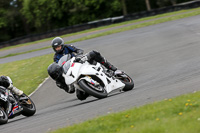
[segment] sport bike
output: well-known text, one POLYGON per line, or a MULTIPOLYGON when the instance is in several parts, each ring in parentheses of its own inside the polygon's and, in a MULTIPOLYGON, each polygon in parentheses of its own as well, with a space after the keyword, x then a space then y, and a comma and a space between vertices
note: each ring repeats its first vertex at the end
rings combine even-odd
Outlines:
POLYGON ((115 72, 109 70, 99 63, 95 61, 93 61, 93 63, 87 61, 83 62, 75 62, 75 56, 70 59, 70 55, 65 55, 59 60, 58 65, 62 66, 63 72, 62 76, 64 77, 65 81, 66 84, 70 87, 75 87, 75 89, 77 89, 97 98, 103 98, 107 97, 110 93, 117 91, 128 91, 133 89, 134 87, 134 83, 131 77, 129 76, 124 72, 120 70, 118 70, 115 72))
POLYGON ((21 96, 18 96, 13 93, 4 87, 0 86, 0 124, 5 124, 9 121, 7 120, 13 118, 22 114, 22 115, 27 116, 31 116, 35 114, 36 110, 35 104, 33 102, 26 94, 22 94, 21 96))

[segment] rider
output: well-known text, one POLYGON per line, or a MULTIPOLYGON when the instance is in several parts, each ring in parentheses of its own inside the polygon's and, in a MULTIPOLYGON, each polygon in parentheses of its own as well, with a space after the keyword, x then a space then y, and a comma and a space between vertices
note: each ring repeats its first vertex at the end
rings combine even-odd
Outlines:
POLYGON ((20 90, 14 86, 13 87, 13 83, 10 77, 6 76, 0 76, 0 86, 2 86, 10 90, 15 94, 19 96, 20 96, 24 93, 22 92, 24 91, 20 90))
MULTIPOLYGON (((73 88, 69 88, 65 83, 64 77, 62 76, 63 70, 61 66, 60 67, 57 63, 53 63, 49 65, 48 69, 48 73, 52 79, 53 79, 57 82, 62 83, 58 85, 57 86, 63 89, 69 93, 71 93, 75 92, 75 89, 73 88)), ((91 63, 94 61, 101 63, 103 65, 110 70, 115 71, 118 69, 112 65, 103 57, 102 57, 100 53, 96 51, 92 51, 86 54, 87 55, 82 55, 76 56, 75 61, 75 62, 79 62, 83 63, 83 62, 87 61, 91 63)), ((83 100, 87 98, 88 96, 87 94, 81 93, 82 97, 81 99, 78 97, 80 100, 83 100)))
MULTIPOLYGON (((18 89, 14 86, 13 87, 13 83, 10 77, 6 76, 0 76, 0 86, 5 88, 8 89, 15 94, 20 97, 23 93, 23 91, 18 89)), ((11 105, 12 103, 13 108, 17 108, 19 109, 15 110, 13 114, 16 114, 22 110, 22 109, 21 105, 18 105, 17 102, 13 96, 14 95, 8 94, 10 95, 9 98, 11 105)))
POLYGON ((53 39, 51 43, 52 47, 55 52, 54 59, 53 58, 54 62, 58 63, 59 60, 63 55, 70 54, 72 57, 77 55, 81 55, 83 54, 83 50, 79 49, 72 45, 70 45, 64 44, 64 40, 60 37, 57 37, 53 39))
MULTIPOLYGON (((55 52, 54 57, 53 59, 55 63, 58 63, 59 59, 63 56, 67 54, 70 54, 72 58, 73 57, 78 55, 82 55, 83 54, 83 50, 79 49, 72 45, 70 45, 64 44, 64 40, 60 37, 56 37, 52 40, 51 45, 52 47, 55 52)), ((75 91, 75 89, 73 88, 70 89, 67 85, 66 87, 65 81, 61 78, 62 79, 57 79, 56 81, 56 85, 60 88, 65 90, 66 92, 70 93, 74 93, 75 91)))
MULTIPOLYGON (((14 86, 13 87, 13 83, 10 77, 8 76, 0 76, 0 86, 4 87, 4 88, 8 89, 15 94, 20 97, 23 93, 23 92, 24 91, 20 90, 14 86)), ((18 102, 12 97, 14 96, 10 95, 9 99, 12 104, 13 107, 16 106, 16 102, 18 102)), ((18 112, 21 111, 21 107, 22 106, 18 105, 18 112)), ((17 113, 16 111, 15 113, 17 113)))

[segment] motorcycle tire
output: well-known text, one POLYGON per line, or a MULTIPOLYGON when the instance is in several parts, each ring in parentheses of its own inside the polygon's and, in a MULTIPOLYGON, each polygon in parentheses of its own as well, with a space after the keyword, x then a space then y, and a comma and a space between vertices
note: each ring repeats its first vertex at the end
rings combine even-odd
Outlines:
POLYGON ((125 91, 129 91, 133 89, 134 87, 134 82, 131 77, 127 75, 127 74, 123 72, 123 77, 122 75, 118 75, 116 78, 120 80, 121 82, 125 84, 125 87, 121 90, 125 91))
POLYGON ((3 108, 0 107, 0 125, 5 124, 8 122, 8 117, 3 108))
POLYGON ((27 100, 28 104, 21 104, 21 105, 23 108, 22 115, 29 117, 30 116, 34 115, 36 111, 36 109, 35 105, 31 99, 25 94, 22 95, 28 98, 28 102, 27 100))
POLYGON ((106 98, 108 94, 107 95, 107 91, 103 88, 105 87, 102 87, 102 91, 98 91, 97 89, 93 89, 96 87, 91 85, 93 84, 88 83, 86 80, 82 79, 78 82, 78 83, 81 88, 87 93, 90 95, 100 99, 105 98, 106 98))

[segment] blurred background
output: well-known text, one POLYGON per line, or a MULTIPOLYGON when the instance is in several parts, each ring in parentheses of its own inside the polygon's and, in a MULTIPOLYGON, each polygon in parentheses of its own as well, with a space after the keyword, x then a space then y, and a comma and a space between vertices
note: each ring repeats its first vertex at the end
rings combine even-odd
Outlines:
POLYGON ((79 25, 85 23, 106 18, 120 16, 126 16, 126 15, 144 11, 149 11, 165 7, 174 6, 180 3, 192 1, 193 0, 0 0, 0 45, 4 43, 1 43, 7 41, 17 38, 22 37, 29 35, 39 34, 52 31, 60 28, 67 27, 75 25, 79 25))

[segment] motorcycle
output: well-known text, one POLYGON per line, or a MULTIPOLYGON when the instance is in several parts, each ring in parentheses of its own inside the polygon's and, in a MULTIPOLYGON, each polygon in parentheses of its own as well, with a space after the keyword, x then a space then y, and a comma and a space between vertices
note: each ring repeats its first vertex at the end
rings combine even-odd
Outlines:
POLYGON ((35 105, 31 99, 25 94, 20 95, 22 96, 18 96, 13 93, 4 87, 2 86, 0 86, 0 125, 2 124, 6 124, 8 121, 8 119, 11 119, 17 116, 22 115, 29 117, 30 116, 34 115, 36 111, 36 109, 35 105))
MULTIPOLYGON (((62 66, 63 72, 62 76, 64 77, 65 81, 69 88, 73 87, 80 92, 82 92, 100 99, 102 98, 106 98, 110 93, 117 91, 128 91, 133 89, 134 87, 134 83, 131 77, 129 76, 124 72, 120 70, 118 70, 114 72, 110 70, 109 70, 101 64, 97 62, 93 61, 93 63, 87 61, 83 62, 76 62, 74 57, 71 58, 70 55, 65 55, 59 60, 58 65, 62 66)), ((81 95, 80 97, 78 93, 77 97, 81 100, 81 95)))

